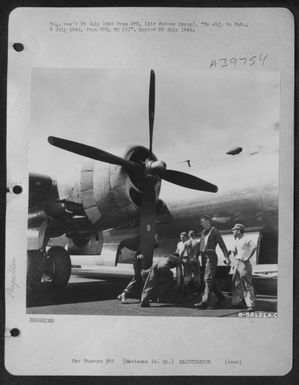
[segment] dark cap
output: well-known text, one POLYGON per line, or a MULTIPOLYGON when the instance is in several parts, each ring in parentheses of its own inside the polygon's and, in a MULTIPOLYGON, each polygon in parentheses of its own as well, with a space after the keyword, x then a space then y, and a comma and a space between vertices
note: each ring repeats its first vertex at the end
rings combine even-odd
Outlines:
POLYGON ((245 231, 245 228, 243 224, 235 224, 233 228, 231 229, 234 230, 238 230, 245 231))

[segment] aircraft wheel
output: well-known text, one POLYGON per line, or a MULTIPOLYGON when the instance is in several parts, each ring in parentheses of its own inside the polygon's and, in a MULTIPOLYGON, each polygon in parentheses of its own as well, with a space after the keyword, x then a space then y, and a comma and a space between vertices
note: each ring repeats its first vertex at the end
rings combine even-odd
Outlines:
POLYGON ((44 271, 43 280, 51 283, 53 287, 58 288, 62 288, 66 286, 69 280, 71 273, 71 262, 70 257, 67 251, 63 247, 57 246, 53 246, 48 250, 46 259, 44 265, 44 271))
POLYGON ((31 250, 27 252, 27 285, 30 289, 35 290, 39 288, 40 286, 43 273, 43 267, 45 258, 43 254, 43 253, 38 250, 31 250))

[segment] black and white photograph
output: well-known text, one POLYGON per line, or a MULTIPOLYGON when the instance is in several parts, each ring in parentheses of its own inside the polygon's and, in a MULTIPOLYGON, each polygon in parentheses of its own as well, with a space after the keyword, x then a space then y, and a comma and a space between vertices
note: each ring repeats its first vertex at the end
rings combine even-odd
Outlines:
POLYGON ((27 313, 163 316, 230 316, 239 317, 248 312, 257 312, 262 316, 277 316, 278 188, 280 78, 277 72, 208 73, 181 69, 129 69, 37 69, 32 72, 31 105, 31 126, 29 132, 29 188, 27 302, 27 313))
POLYGON ((160 376, 283 376, 292 369, 293 313, 294 54, 294 20, 289 10, 278 8, 87 8, 28 8, 17 8, 9 16, 7 94, 7 194, 5 256, 5 369, 14 375, 45 376, 160 376))

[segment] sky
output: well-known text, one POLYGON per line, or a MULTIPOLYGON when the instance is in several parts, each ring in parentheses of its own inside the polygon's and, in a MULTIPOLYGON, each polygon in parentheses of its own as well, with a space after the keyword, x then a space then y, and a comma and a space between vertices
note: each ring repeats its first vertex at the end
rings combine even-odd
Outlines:
MULTIPOLYGON (((210 161, 220 161, 229 155, 224 154, 233 147, 240 146, 249 151, 260 146, 278 146, 279 126, 280 82, 278 72, 216 71, 202 71, 178 69, 161 69, 156 69, 156 98, 155 121, 153 149, 158 158, 164 160, 170 168, 181 169, 183 160, 190 159, 195 164, 204 164, 210 161)), ((136 143, 148 147, 148 101, 150 69, 61 69, 35 68, 32 73, 31 96, 31 124, 29 134, 29 170, 53 176, 83 161, 82 157, 51 146, 47 141, 48 136, 56 136, 84 143, 117 154, 117 148, 122 148, 136 143)))

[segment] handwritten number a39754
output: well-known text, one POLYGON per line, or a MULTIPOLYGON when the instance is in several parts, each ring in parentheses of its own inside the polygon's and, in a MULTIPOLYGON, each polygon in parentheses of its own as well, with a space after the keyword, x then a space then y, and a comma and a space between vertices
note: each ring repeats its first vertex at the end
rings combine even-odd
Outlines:
POLYGON ((220 68, 225 67, 232 66, 236 67, 237 65, 240 66, 249 66, 258 65, 256 64, 264 65, 266 60, 268 56, 268 54, 265 55, 261 54, 259 56, 255 55, 250 57, 238 57, 213 59, 210 64, 210 68, 220 68))

